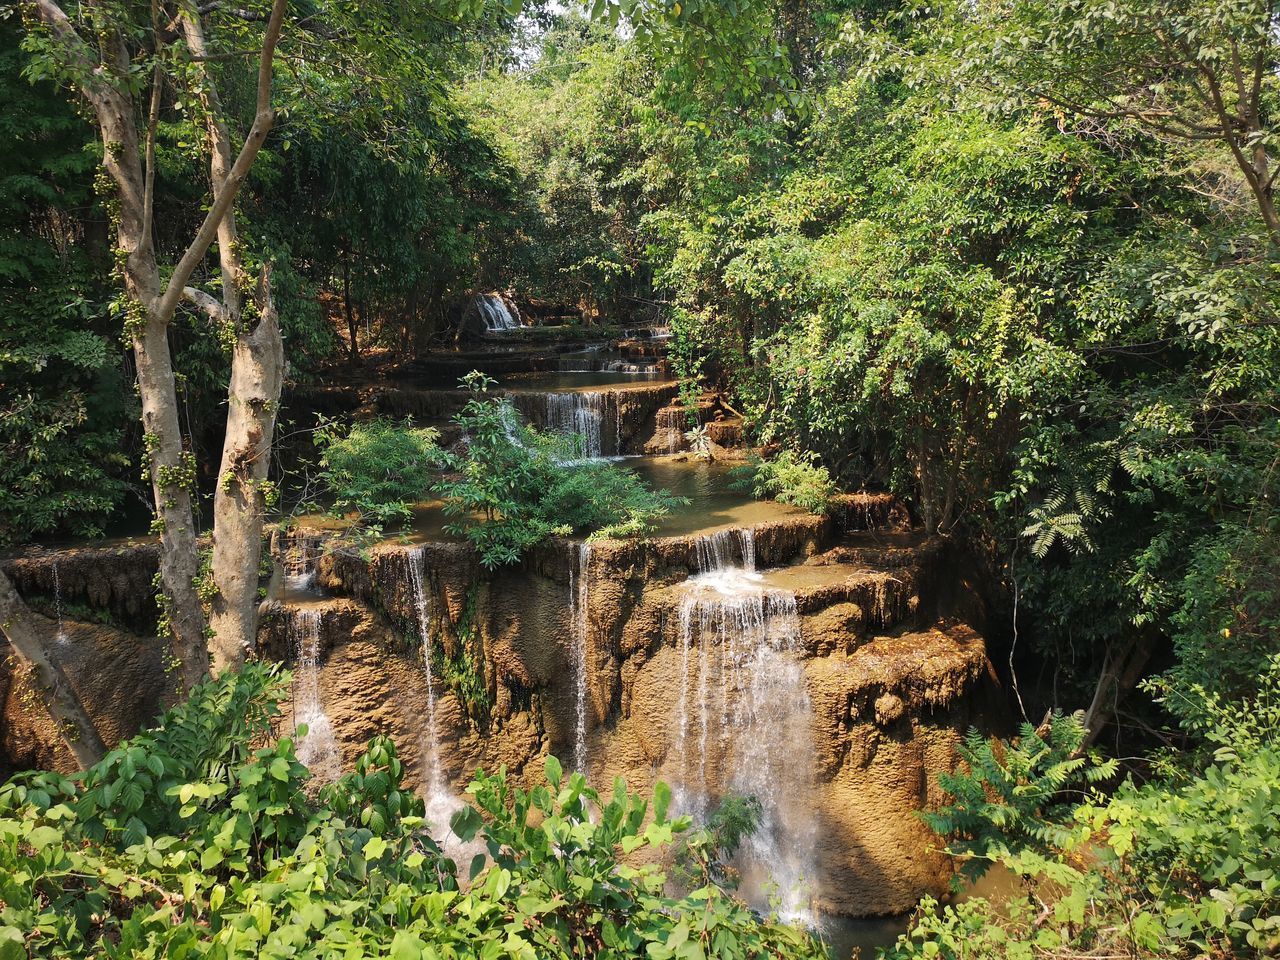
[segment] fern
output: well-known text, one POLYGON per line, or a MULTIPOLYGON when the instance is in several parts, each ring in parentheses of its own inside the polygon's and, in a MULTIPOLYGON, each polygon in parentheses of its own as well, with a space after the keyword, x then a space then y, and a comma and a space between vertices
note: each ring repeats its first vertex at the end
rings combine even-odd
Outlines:
POLYGON ((970 729, 960 749, 963 767, 952 773, 939 775, 939 782, 952 801, 935 812, 920 814, 928 826, 949 841, 948 852, 966 861, 960 871, 972 880, 982 875, 999 856, 1024 851, 1049 854, 1066 845, 1075 805, 1067 795, 1114 776, 1117 762, 1081 750, 1085 733, 1079 718, 1053 714, 1039 730, 1024 722, 1015 741, 987 740, 978 731, 970 729))

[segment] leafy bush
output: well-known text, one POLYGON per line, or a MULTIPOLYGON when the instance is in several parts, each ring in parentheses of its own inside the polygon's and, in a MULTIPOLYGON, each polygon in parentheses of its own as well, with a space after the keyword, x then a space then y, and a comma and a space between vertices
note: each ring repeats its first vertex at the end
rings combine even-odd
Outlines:
POLYGON ((1117 764, 1081 751, 1085 732, 1078 718, 1055 714, 1039 730, 1025 722, 1016 741, 985 740, 975 729, 968 733, 959 751, 964 767, 956 772, 939 774, 939 782, 951 800, 936 812, 921 815, 930 828, 951 840, 949 851, 966 861, 961 871, 972 878, 980 876, 1002 855, 1028 850, 1044 853, 1061 848, 1069 840, 1069 832, 1064 826, 1075 806, 1066 791, 1113 777, 1117 764))
POLYGON ((547 782, 530 790, 513 788, 503 775, 478 775, 469 789, 477 808, 465 807, 452 820, 461 839, 482 838, 485 851, 469 865, 470 891, 425 828, 423 802, 402 786, 403 768, 389 739, 377 737, 349 774, 310 800, 291 738, 269 739, 288 676, 252 663, 199 687, 152 730, 121 746, 79 780, 46 773, 26 774, 0 789, 0 958, 262 957, 521 958, 823 957, 824 949, 799 930, 764 921, 713 886, 679 898, 663 894, 664 876, 657 867, 620 864, 619 855, 650 847, 659 853, 688 822, 667 818, 668 789, 658 786, 651 805, 617 783, 610 797, 601 797, 577 774, 565 781, 554 758, 547 759, 547 782))
POLYGON ((724 796, 705 824, 694 828, 676 845, 674 877, 689 889, 713 884, 723 889, 736 889, 742 880, 732 862, 743 842, 755 832, 761 821, 762 807, 757 797, 729 794, 724 796))
POLYGON ((735 486, 750 490, 754 496, 796 506, 816 514, 824 514, 829 510, 831 498, 836 494, 837 488, 826 467, 817 463, 813 454, 783 451, 771 459, 765 460, 753 455, 749 466, 736 469, 735 486))
POLYGON ((892 960, 1114 956, 1152 958, 1273 956, 1280 947, 1280 814, 1280 661, 1277 657, 1263 674, 1255 700, 1227 705, 1214 695, 1190 713, 1204 725, 1199 732, 1217 749, 1201 769, 1178 771, 1140 786, 1127 781, 1111 799, 1078 803, 1045 802, 1057 783, 1097 781, 1113 764, 1068 765, 1079 735, 1069 726, 1037 743, 1007 746, 967 744, 965 753, 977 774, 958 774, 945 782, 966 798, 927 821, 960 841, 960 849, 995 861, 1021 880, 1021 893, 997 904, 979 900, 942 908, 926 900, 911 929, 886 956, 892 960))
POLYGON ((384 418, 345 427, 326 421, 315 432, 315 440, 321 451, 319 478, 332 498, 332 511, 341 515, 355 513, 362 522, 378 525, 408 522, 411 517, 411 506, 423 500, 435 480, 435 469, 440 453, 436 445, 440 433, 432 428, 414 428, 408 420, 398 424, 384 418))
POLYGON ((635 473, 607 464, 581 462, 581 439, 544 434, 526 426, 508 400, 490 395, 493 380, 475 372, 462 379, 473 395, 453 421, 462 429, 466 441, 460 450, 443 452, 440 459, 445 475, 432 489, 445 500, 445 513, 454 518, 447 530, 465 537, 475 545, 486 568, 515 562, 528 549, 552 535, 596 531, 597 536, 641 536, 678 501, 669 494, 650 490, 635 473))

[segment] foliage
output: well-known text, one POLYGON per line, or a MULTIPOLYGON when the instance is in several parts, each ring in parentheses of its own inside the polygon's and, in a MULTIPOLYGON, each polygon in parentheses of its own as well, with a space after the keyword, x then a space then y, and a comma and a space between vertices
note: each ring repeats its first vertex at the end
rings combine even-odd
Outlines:
POLYGON ((0 131, 7 146, 0 160, 0 398, 0 545, 49 534, 96 535, 127 492, 122 423, 133 411, 110 340, 114 331, 105 300, 105 250, 96 235, 102 225, 90 185, 94 165, 86 129, 50 83, 26 84, 21 77, 28 58, 18 48, 16 18, 0 13, 0 131))
POLYGON ((736 484, 749 489, 758 499, 772 498, 779 502, 796 506, 815 514, 826 514, 830 508, 830 501, 838 490, 826 467, 816 462, 813 454, 799 454, 784 449, 772 458, 763 459, 753 455, 749 466, 737 469, 739 473, 736 484))
POLYGON ((1062 825, 1077 804, 1069 795, 1082 787, 1108 780, 1116 771, 1115 760, 1105 761, 1082 749, 1085 731, 1076 717, 1057 715, 1049 717, 1039 730, 1024 722, 1017 739, 1007 742, 988 740, 975 730, 970 730, 960 750, 963 769, 939 775, 939 782, 949 799, 938 811, 921 815, 935 832, 952 839, 948 850, 966 861, 961 871, 972 879, 982 875, 999 856, 1026 850, 1042 853, 1063 847, 1068 838, 1062 825))
POLYGON ((284 957, 387 956, 395 958, 480 957, 823 957, 825 952, 802 932, 763 920, 710 886, 680 899, 665 895, 659 869, 620 864, 619 853, 663 848, 686 823, 667 819, 668 790, 659 785, 652 806, 617 783, 612 796, 601 797, 577 774, 565 782, 555 758, 547 760, 547 782, 530 790, 512 788, 504 774, 478 775, 469 790, 477 807, 464 807, 452 820, 462 840, 481 839, 485 851, 471 864, 467 892, 454 864, 425 830, 423 802, 402 785, 403 767, 390 740, 375 737, 353 771, 311 800, 290 738, 268 739, 288 677, 253 664, 194 689, 192 699, 165 714, 159 727, 119 747, 79 781, 52 774, 26 774, 0 790, 0 957, 284 957))
POLYGON ((431 428, 416 428, 408 421, 397 423, 382 418, 344 427, 331 421, 322 421, 315 432, 315 442, 320 451, 319 479, 332 499, 332 511, 340 517, 355 513, 361 522, 379 526, 390 523, 405 524, 411 519, 411 506, 422 501, 435 479, 435 470, 440 454, 437 444, 439 432, 431 428))
MULTIPOLYGON (((1013 769, 1027 767, 1023 745, 986 745, 982 776, 960 774, 943 785, 970 795, 959 818, 954 805, 927 819, 930 824, 1020 878, 1021 893, 1000 904, 978 899, 941 909, 926 900, 914 925, 888 957, 1002 957, 1095 956, 1102 952, 1138 957, 1209 956, 1268 956, 1280 946, 1280 793, 1280 755, 1274 747, 1280 728, 1280 660, 1273 660, 1261 679, 1257 698, 1228 706, 1211 694, 1190 714, 1200 718, 1200 731, 1217 750, 1202 766, 1184 756, 1166 770, 1166 778, 1139 785, 1128 780, 1110 800, 1096 796, 1079 803, 1044 804, 1048 777, 1012 776, 1013 769), (1010 758, 998 772, 998 753, 1010 758), (1023 796, 1041 799, 1027 817, 1031 802, 1023 796)), ((1038 763, 1046 772, 1056 767, 1065 781, 1093 782, 1111 772, 1111 764, 1068 767, 1038 763)), ((1067 729, 1059 744, 1059 754, 1080 738, 1067 729)))
POLYGON ((761 804, 756 797, 727 794, 723 798, 704 824, 696 826, 676 845, 673 874, 677 882, 690 889, 712 885, 727 890, 736 889, 742 878, 732 862, 743 842, 759 828, 762 814, 761 804))
POLYGON ((441 460, 444 476, 432 489, 445 500, 445 513, 453 519, 448 529, 467 538, 476 547, 485 566, 491 568, 515 562, 527 550, 552 535, 593 532, 598 536, 642 536, 676 501, 669 494, 649 490, 636 474, 606 464, 581 462, 581 439, 540 433, 524 424, 509 401, 489 395, 493 381, 475 372, 462 379, 472 396, 453 420, 466 437, 461 451, 442 451, 441 460))

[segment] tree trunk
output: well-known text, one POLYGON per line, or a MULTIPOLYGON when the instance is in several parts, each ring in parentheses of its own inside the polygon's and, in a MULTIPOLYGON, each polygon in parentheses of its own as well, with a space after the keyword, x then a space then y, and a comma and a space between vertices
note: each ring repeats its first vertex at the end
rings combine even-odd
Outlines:
POLYGON ((194 455, 183 449, 174 378, 167 336, 168 323, 149 313, 145 324, 133 337, 138 386, 142 405, 142 420, 157 519, 160 525, 161 547, 159 564, 163 591, 160 610, 167 626, 181 690, 188 691, 208 673, 208 656, 204 616, 197 589, 199 556, 191 493, 195 478, 194 455))
MULTIPOLYGON (((283 380, 284 348, 267 269, 263 271, 254 300, 256 317, 247 322, 242 314, 246 280, 234 206, 229 207, 218 225, 218 248, 221 270, 222 303, 212 310, 207 299, 187 290, 187 295, 203 305, 217 324, 228 326, 236 333, 228 392, 228 410, 222 457, 214 497, 214 542, 211 572, 215 592, 209 605, 213 667, 215 674, 240 666, 256 640, 259 574, 270 455, 283 380)), ((230 186, 234 165, 231 139, 216 86, 202 68, 208 56, 202 23, 193 3, 183 0, 183 33, 203 75, 200 93, 210 145, 210 168, 213 193, 217 196, 230 186)))
POLYGON ((350 250, 346 249, 343 255, 343 297, 344 309, 349 335, 349 360, 354 365, 358 360, 358 353, 357 324, 353 310, 351 296, 350 271, 350 250))
POLYGON ((71 684, 47 646, 45 635, 34 615, 25 604, 6 575, 0 571, 0 627, 19 658, 33 670, 43 695, 45 706, 81 770, 93 766, 106 754, 106 748, 71 684))
POLYGON ((259 571, 267 496, 267 477, 283 377, 284 355, 282 339, 267 273, 263 274, 257 299, 259 318, 253 326, 245 326, 234 347, 224 450, 214 502, 215 522, 212 573, 217 589, 211 609, 213 667, 215 674, 240 666, 256 641, 259 571))
POLYGON ((1118 654, 1113 650, 1109 650, 1090 705, 1084 719, 1086 736, 1081 748, 1090 747, 1113 717, 1120 703, 1138 683, 1154 649, 1155 642, 1153 636, 1144 631, 1133 644, 1118 654))

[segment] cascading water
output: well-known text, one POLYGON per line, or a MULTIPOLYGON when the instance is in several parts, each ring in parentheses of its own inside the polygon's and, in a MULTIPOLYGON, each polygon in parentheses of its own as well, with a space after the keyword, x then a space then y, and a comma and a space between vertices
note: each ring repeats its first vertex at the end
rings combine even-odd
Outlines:
POLYGON ((426 546, 406 553, 416 618, 422 646, 422 662, 427 690, 426 742, 425 747, 426 786, 429 804, 439 796, 449 796, 444 783, 440 759, 433 671, 431 656, 431 638, 433 630, 432 594, 426 589, 426 546))
POLYGON ((459 863, 469 862, 472 857, 483 852, 483 846, 478 839, 465 844, 448 829, 453 815, 464 806, 464 801, 453 793, 444 777, 440 746, 436 699, 431 653, 434 624, 437 620, 435 593, 428 589, 426 571, 426 552, 428 548, 424 546, 406 553, 415 614, 422 643, 422 662, 427 691, 425 743, 423 747, 425 774, 424 790, 425 816, 445 854, 459 863))
POLYGON ((589 600, 589 572, 591 553, 591 545, 584 541, 577 545, 576 565, 570 567, 569 592, 575 678, 575 731, 573 765, 575 771, 586 774, 588 766, 587 733, 587 724, 589 600))
POLYGON ((545 426, 549 430, 566 435, 577 435, 581 437, 581 456, 586 459, 597 459, 606 455, 607 438, 611 433, 615 452, 620 452, 621 426, 617 401, 610 403, 611 393, 603 391, 574 391, 576 392, 547 393, 545 403, 545 426), (611 419, 613 430, 608 430, 611 419))
POLYGON ((503 298, 495 294, 484 294, 476 297, 475 303, 481 317, 484 321, 487 333, 500 333, 517 329, 521 326, 519 320, 511 311, 503 298))
POLYGON ((319 541, 305 536, 297 540, 290 545, 284 556, 284 586, 286 590, 305 592, 312 591, 315 585, 317 563, 321 549, 319 541))
POLYGON ((60 645, 67 643, 68 639, 63 622, 61 587, 57 561, 52 563, 52 574, 54 590, 54 598, 56 625, 55 642, 60 645))
POLYGON ((754 530, 747 528, 727 528, 696 538, 695 549, 697 568, 703 574, 731 570, 737 561, 741 560, 741 571, 754 572, 756 567, 754 530))
POLYGON ((760 805, 760 823, 740 853, 745 893, 763 907, 772 893, 784 918, 812 922, 807 884, 816 873, 817 816, 812 804, 814 762, 810 728, 811 707, 800 656, 800 624, 794 593, 768 587, 755 569, 754 540, 749 530, 728 530, 701 538, 697 546, 700 573, 689 580, 679 610, 680 691, 673 742, 678 767, 676 797, 678 808, 698 819, 705 818, 714 795, 724 793, 755 797, 760 805))
POLYGON ((295 726, 302 724, 307 726, 307 733, 297 745, 297 756, 300 762, 307 766, 317 780, 324 783, 332 783, 341 776, 341 754, 334 736, 330 720, 324 709, 319 688, 319 675, 321 636, 321 618, 319 610, 306 607, 294 608, 291 626, 294 640, 296 664, 293 693, 295 726))

